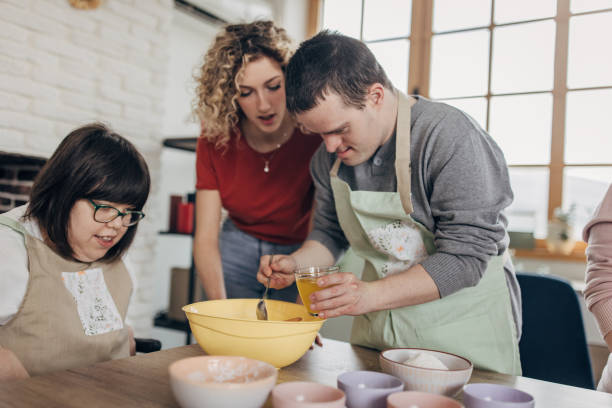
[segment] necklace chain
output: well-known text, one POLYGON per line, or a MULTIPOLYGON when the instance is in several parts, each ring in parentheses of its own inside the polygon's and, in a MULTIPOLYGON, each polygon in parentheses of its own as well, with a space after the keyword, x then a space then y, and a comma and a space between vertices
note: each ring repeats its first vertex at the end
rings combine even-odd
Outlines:
POLYGON ((252 143, 254 141, 249 142, 248 137, 244 136, 246 142, 258 156, 260 156, 264 162, 264 166, 263 170, 266 174, 270 173, 270 163, 280 149, 284 144, 288 142, 296 127, 291 126, 291 128, 282 133, 282 137, 280 139, 280 143, 276 143, 275 147, 270 151, 264 153, 257 151, 257 145, 252 143))
POLYGON ((278 151, 282 145, 283 144, 277 144, 277 146, 276 147, 268 157, 263 157, 264 161, 265 162, 263 171, 266 173, 269 173, 270 169, 269 167, 269 163, 278 151))
POLYGON ((263 170, 266 174, 270 172, 270 162, 283 145, 289 140, 287 137, 289 134, 289 132, 284 132, 281 143, 277 143, 275 148, 271 152, 261 153, 254 148, 252 149, 264 160, 264 166, 263 170))

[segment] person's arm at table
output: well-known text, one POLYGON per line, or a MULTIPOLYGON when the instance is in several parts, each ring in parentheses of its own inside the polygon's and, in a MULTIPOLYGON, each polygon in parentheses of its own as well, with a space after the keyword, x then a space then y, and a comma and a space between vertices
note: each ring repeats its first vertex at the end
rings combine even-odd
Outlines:
POLYGON ((0 346, 0 382, 5 381, 19 380, 29 378, 29 375, 19 359, 17 357, 11 350, 4 348, 0 346))
POLYGON ((205 290, 207 300, 222 299, 226 299, 226 291, 224 283, 220 251, 219 248, 219 236, 221 216, 221 198, 218 190, 198 190, 196 193, 196 223, 193 246, 193 255, 196 269, 200 280, 205 290))
POLYGON ((584 295, 587 307, 595 317, 601 333, 610 351, 612 352, 612 185, 603 200, 600 204, 591 220, 584 228, 583 237, 588 244, 586 251, 587 260, 586 277, 586 284, 584 295))
POLYGON ((391 275, 384 278, 370 282, 359 280, 353 273, 347 272, 333 274, 317 279, 317 285, 326 288, 311 294, 311 309, 320 311, 318 317, 329 318, 344 315, 351 315, 355 316, 375 311, 387 310, 407 306, 420 304, 441 298, 438 289, 431 277, 420 264, 418 264, 403 272, 391 275))
POLYGON ((330 265, 334 264, 334 258, 331 252, 325 246, 318 242, 313 240, 308 240, 297 250, 289 255, 276 254, 272 255, 265 255, 260 258, 260 265, 257 276, 258 281, 265 286, 269 277, 270 279, 270 287, 276 289, 281 289, 291 285, 294 281, 294 270, 299 267, 330 265))
MULTIPOLYGON (((0 264, 0 326, 9 322, 18 311, 26 292, 29 272, 27 253, 22 235, 4 226, 0 226, 0 259, 4 260, 0 264)), ((28 378, 29 375, 14 352, 0 345, 0 381, 28 378)))

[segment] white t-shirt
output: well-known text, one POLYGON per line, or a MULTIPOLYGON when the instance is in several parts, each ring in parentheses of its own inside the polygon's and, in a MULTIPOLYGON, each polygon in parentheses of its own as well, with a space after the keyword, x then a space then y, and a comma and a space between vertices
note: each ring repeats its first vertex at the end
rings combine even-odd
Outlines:
MULTIPOLYGON (((23 235, 4 225, 0 225, 0 325, 3 325, 12 319, 17 312, 24 298, 29 277, 28 258, 23 235)), ((19 222, 30 235, 42 240, 42 235, 38 223, 34 220, 25 220, 21 219, 27 208, 27 204, 2 214, 19 222)), ((131 278, 134 292, 136 285, 133 270, 125 254, 122 259, 131 278)))

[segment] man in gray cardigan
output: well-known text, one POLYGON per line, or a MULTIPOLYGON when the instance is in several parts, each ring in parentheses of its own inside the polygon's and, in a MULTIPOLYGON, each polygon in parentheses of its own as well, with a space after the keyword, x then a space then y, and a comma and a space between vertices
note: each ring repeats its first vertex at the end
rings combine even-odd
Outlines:
POLYGON ((287 107, 306 131, 320 134, 324 142, 312 159, 311 172, 317 190, 313 230, 301 248, 289 256, 275 255, 270 266, 268 256, 262 257, 258 278, 263 284, 271 277, 270 287, 281 288, 293 282, 293 270, 299 266, 334 264, 349 246, 364 262, 364 271, 346 271, 318 278, 317 284, 323 289, 311 295, 312 307, 321 318, 349 315, 356 316, 351 337, 353 343, 381 349, 391 347, 423 347, 457 353, 470 359, 477 367, 512 374, 520 374, 518 351, 521 324, 520 293, 510 258, 505 254, 509 243, 503 211, 513 200, 507 168, 502 152, 494 141, 472 118, 455 108, 420 97, 409 97, 394 89, 370 50, 361 41, 324 31, 301 45, 286 69, 287 107))

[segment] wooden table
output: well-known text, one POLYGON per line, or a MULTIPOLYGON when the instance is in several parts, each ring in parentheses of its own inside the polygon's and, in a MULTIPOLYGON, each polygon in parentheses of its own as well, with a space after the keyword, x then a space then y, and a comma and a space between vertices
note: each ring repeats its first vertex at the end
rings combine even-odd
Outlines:
MULTIPOLYGON (((178 407, 170 389, 167 369, 170 363, 179 359, 204 354, 197 344, 98 364, 88 367, 58 372, 21 381, 0 384, 0 407, 88 407, 178 407)), ((297 362, 279 371, 278 382, 305 380, 336 386, 336 378, 340 373, 356 370, 370 370, 379 371, 378 352, 339 341, 324 339, 324 346, 310 351, 297 362)), ((536 399, 536 408, 573 408, 612 407, 612 395, 584 389, 521 377, 516 377, 475 370, 470 381, 504 384, 529 392, 536 399)), ((264 407, 271 407, 270 398, 264 407)))

